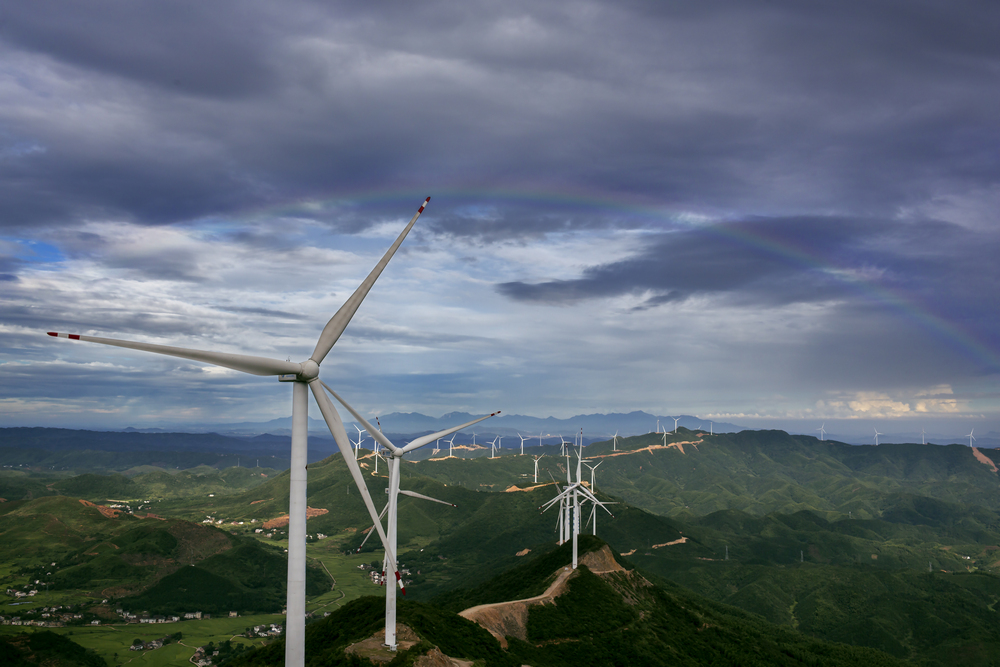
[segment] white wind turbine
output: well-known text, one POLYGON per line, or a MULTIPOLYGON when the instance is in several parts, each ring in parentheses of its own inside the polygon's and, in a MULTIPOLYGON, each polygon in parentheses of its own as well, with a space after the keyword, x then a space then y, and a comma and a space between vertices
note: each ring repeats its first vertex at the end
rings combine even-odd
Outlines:
POLYGON ((539 445, 541 448, 542 444, 542 441, 543 435, 542 431, 540 431, 539 436, 539 445))
POLYGON ((673 418, 675 422, 675 424, 674 433, 676 434, 678 422, 679 422, 680 417, 676 417, 678 418, 673 418))
POLYGON ((561 434, 559 435, 560 441, 560 455, 565 457, 566 453, 566 447, 569 443, 565 440, 561 434))
MULTIPOLYGON (((413 497, 438 502, 444 504, 452 504, 409 491, 404 492, 400 488, 400 467, 404 454, 424 446, 437 439, 451 434, 496 415, 499 411, 460 425, 432 434, 417 438, 402 447, 397 447, 380 432, 376 435, 371 431, 371 427, 358 412, 328 386, 323 383, 323 387, 372 433, 390 454, 386 460, 389 470, 388 500, 386 505, 387 521, 386 531, 387 537, 386 556, 388 564, 389 553, 395 553, 397 545, 398 497, 400 493, 413 497)), ((386 592, 385 643, 393 651, 396 647, 396 601, 395 586, 387 585, 386 592)), ((375 522, 381 531, 381 523, 377 518, 375 522)), ((400 584, 404 594, 406 589, 400 584)))
POLYGON ((714 421, 710 421, 710 435, 714 435, 714 421))
POLYGON ((926 444, 925 437, 925 430, 922 426, 921 432, 922 436, 922 444, 926 444))
POLYGON ((522 437, 519 432, 517 435, 521 440, 521 450, 520 455, 524 456, 524 442, 529 438, 522 437))
POLYGON ((543 512, 556 503, 560 502, 561 515, 565 516, 562 525, 561 536, 564 542, 568 536, 567 529, 570 531, 573 542, 572 557, 572 568, 576 570, 578 562, 578 538, 580 530, 581 499, 591 502, 605 510, 609 515, 614 516, 593 493, 581 484, 582 457, 578 449, 577 479, 575 483, 569 480, 569 471, 567 466, 568 483, 566 488, 561 490, 556 497, 552 499, 539 508, 543 512))
POLYGON ((821 435, 820 441, 824 441, 825 437, 825 432, 824 428, 825 426, 825 422, 817 429, 818 433, 819 431, 821 435))
POLYGON ((663 443, 663 446, 666 446, 667 442, 666 443, 667 435, 669 435, 665 432, 664 431, 662 439, 663 443))
POLYGON ((613 451, 617 451, 617 442, 618 432, 616 429, 616 432, 613 437, 613 451))
POLYGON ((456 436, 454 435, 453 434, 451 439, 446 441, 449 445, 449 457, 453 457, 453 446, 454 440, 456 436))
POLYGON ((358 432, 358 439, 356 443, 354 443, 355 447, 355 459, 357 460, 363 440, 362 433, 367 432, 363 429, 360 429, 355 423, 355 427, 358 432))
POLYGON ((874 429, 875 433, 874 437, 875 439, 875 445, 878 446, 879 444, 878 437, 881 435, 885 435, 883 434, 878 432, 876 427, 876 429, 874 429))
MULTIPOLYGON (((342 334, 366 296, 411 229, 429 201, 428 197, 367 277, 325 326, 310 357, 299 363, 248 355, 207 351, 82 335, 47 332, 52 336, 108 345, 177 357, 210 364, 260 376, 277 376, 279 381, 292 383, 292 423, 289 507, 287 601, 285 667, 302 667, 304 663, 307 461, 308 439, 308 396, 311 391, 347 465, 371 517, 377 523, 378 514, 369 494, 357 462, 351 454, 351 444, 343 424, 332 402, 321 389, 319 378, 320 366, 342 334)), ((386 535, 378 523, 377 530, 386 549, 388 566, 394 571, 398 580, 394 550, 389 547, 386 535)))
POLYGON ((491 454, 489 458, 492 459, 496 458, 497 442, 500 436, 497 436, 491 443, 491 454))
POLYGON ((660 421, 661 420, 657 419, 656 433, 659 434, 660 432, 660 421))
POLYGON ((532 457, 534 458, 534 476, 533 483, 537 484, 538 468, 539 460, 544 454, 532 457))
POLYGON ((970 448, 973 447, 973 441, 977 440, 973 436, 974 431, 974 427, 970 432, 967 437, 969 437, 970 441, 970 445, 969 443, 970 448))

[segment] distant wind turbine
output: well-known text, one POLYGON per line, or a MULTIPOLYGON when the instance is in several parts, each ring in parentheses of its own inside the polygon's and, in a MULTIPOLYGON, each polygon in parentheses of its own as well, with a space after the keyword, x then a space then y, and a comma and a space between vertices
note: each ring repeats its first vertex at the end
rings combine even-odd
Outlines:
POLYGON ((875 445, 878 446, 879 444, 878 437, 881 435, 885 435, 883 434, 878 432, 877 429, 874 429, 875 433, 875 445))
POLYGON ((496 458, 497 442, 500 436, 497 436, 491 443, 491 452, 490 459, 496 458))
POLYGON ((616 429, 616 432, 613 437, 613 451, 617 451, 617 442, 618 432, 616 429))
POLYGON ((517 435, 521 440, 521 450, 520 455, 524 456, 524 442, 529 438, 522 437, 519 432, 517 435))
POLYGON ((926 444, 925 439, 925 430, 922 426, 921 432, 922 436, 922 444, 926 444))
MULTIPOLYGON (((369 274, 324 327, 309 358, 301 363, 242 354, 224 353, 73 334, 47 332, 51 336, 114 346, 176 357, 223 367, 257 376, 277 376, 278 380, 292 384, 292 426, 289 480, 288 575, 287 579, 285 667, 301 667, 305 660, 306 495, 307 489, 308 436, 308 398, 311 391, 372 518, 377 523, 378 514, 369 494, 357 462, 351 454, 351 442, 332 402, 322 390, 319 379, 320 366, 341 336, 379 277, 402 243, 429 201, 428 197, 369 274)), ((388 566, 395 569, 395 556, 380 525, 377 532, 385 547, 388 566)))
POLYGON ((820 432, 821 436, 820 440, 822 441, 824 440, 825 432, 824 428, 825 426, 825 422, 824 422, 819 429, 816 430, 820 432))
POLYGON ((534 457, 534 474, 533 483, 537 484, 538 468, 539 460, 545 454, 542 454, 534 457))
POLYGON ((710 435, 714 435, 714 421, 710 421, 710 435))
POLYGON ((581 475, 582 455, 578 449, 577 476, 576 482, 572 482, 569 478, 569 464, 567 460, 567 487, 559 492, 556 496, 539 508, 543 512, 558 502, 565 513, 565 518, 562 523, 561 538, 570 537, 565 529, 569 528, 573 542, 572 557, 572 568, 576 570, 578 563, 578 538, 581 526, 581 500, 595 503, 613 517, 613 515, 593 493, 581 484, 581 475))
POLYGON ((451 439, 446 441, 447 442, 449 443, 449 457, 453 457, 453 446, 454 440, 456 436, 453 434, 451 439))
POLYGON ((660 432, 660 421, 661 420, 657 419, 656 433, 659 434, 660 432))
POLYGON ((678 422, 680 418, 681 417, 676 417, 678 418, 673 418, 675 422, 675 424, 674 433, 676 434, 678 422))
POLYGON ((969 437, 970 441, 970 445, 969 443, 970 448, 973 447, 973 441, 977 440, 973 436, 974 431, 974 427, 970 432, 967 437, 969 437))
POLYGON ((367 432, 363 429, 360 429, 355 423, 355 427, 358 432, 358 440, 355 444, 355 460, 359 457, 360 448, 363 441, 362 433, 367 432))

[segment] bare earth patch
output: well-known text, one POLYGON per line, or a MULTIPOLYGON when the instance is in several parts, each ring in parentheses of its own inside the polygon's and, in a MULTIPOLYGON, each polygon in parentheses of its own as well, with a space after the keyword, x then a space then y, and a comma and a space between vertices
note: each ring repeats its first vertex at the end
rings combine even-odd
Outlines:
POLYGON ((974 447, 972 449, 974 457, 979 461, 984 464, 989 466, 992 470, 992 472, 997 473, 998 469, 991 459, 987 458, 978 448, 974 447))
POLYGON ((665 543, 656 545, 651 545, 653 549, 680 544, 686 543, 689 539, 686 537, 681 537, 679 539, 665 543))
POLYGON ((605 458, 636 454, 644 452, 651 452, 655 450, 661 450, 673 448, 677 449, 683 454, 685 454, 684 445, 691 445, 697 449, 699 444, 703 444, 703 440, 687 441, 672 443, 666 445, 656 444, 644 448, 633 450, 620 451, 599 455, 591 455, 590 458, 605 458))
MULTIPOLYGON (((284 527, 289 524, 289 517, 287 514, 262 523, 264 529, 271 529, 284 527)), ((315 508, 307 507, 306 518, 308 519, 327 514, 329 510, 322 508, 315 508)))

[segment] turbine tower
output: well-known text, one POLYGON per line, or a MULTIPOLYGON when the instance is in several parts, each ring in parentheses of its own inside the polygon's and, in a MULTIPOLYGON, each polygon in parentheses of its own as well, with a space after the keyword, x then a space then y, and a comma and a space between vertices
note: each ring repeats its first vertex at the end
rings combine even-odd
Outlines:
POLYGON ((497 442, 500 436, 497 436, 491 443, 491 454, 489 458, 492 459, 496 458, 497 442))
POLYGON ((449 445, 449 457, 453 457, 453 446, 454 440, 456 436, 454 435, 453 434, 451 439, 446 441, 449 445))
POLYGON ((521 450, 520 455, 524 456, 524 442, 529 438, 522 437, 519 432, 517 435, 521 440, 521 450))
POLYGON ((825 432, 824 428, 825 426, 825 422, 816 430, 821 433, 820 441, 824 441, 825 432))
POLYGON ((973 442, 976 440, 973 435, 974 431, 974 427, 970 432, 967 437, 969 437, 970 441, 969 445, 971 449, 973 446, 973 442))
POLYGON ((925 430, 922 426, 921 432, 922 438, 922 444, 926 444, 925 437, 925 430))
POLYGON ((617 451, 617 444, 618 430, 616 430, 616 432, 613 437, 613 451, 617 451))
MULTIPOLYGON (((364 418, 329 387, 325 383, 321 383, 324 388, 373 434, 390 454, 386 460, 389 470, 389 482, 387 508, 387 524, 386 528, 387 540, 386 553, 395 553, 397 545, 398 510, 398 495, 402 493, 414 497, 449 504, 414 492, 404 492, 400 490, 400 466, 405 454, 430 443, 437 439, 451 434, 496 415, 498 411, 461 425, 415 439, 403 447, 397 447, 380 432, 376 435, 372 433, 371 428, 364 418)), ((392 650, 396 650, 396 603, 395 586, 387 585, 386 592, 385 643, 392 650)), ((378 516, 375 521, 380 531, 381 525, 378 516)), ((400 586, 405 596, 405 589, 400 581, 400 586)))
POLYGON ((878 432, 877 429, 874 429, 875 433, 874 437, 875 439, 875 445, 878 446, 879 444, 878 437, 881 435, 885 435, 883 434, 878 432))
POLYGON ((678 418, 673 418, 675 422, 675 424, 674 433, 676 434, 678 422, 680 418, 681 417, 676 417, 678 418))
POLYGON ((285 667, 304 667, 307 461, 308 439, 308 396, 311 391, 348 467, 385 546, 388 566, 395 571, 395 552, 389 545, 357 462, 351 454, 351 442, 332 402, 322 390, 319 378, 320 366, 341 336, 365 298, 429 202, 428 197, 363 282, 326 324, 310 357, 300 363, 241 354, 223 353, 82 335, 48 332, 50 336, 109 345, 177 357, 227 368, 254 375, 278 377, 279 382, 289 382, 292 386, 292 425, 290 474, 286 640, 285 667))

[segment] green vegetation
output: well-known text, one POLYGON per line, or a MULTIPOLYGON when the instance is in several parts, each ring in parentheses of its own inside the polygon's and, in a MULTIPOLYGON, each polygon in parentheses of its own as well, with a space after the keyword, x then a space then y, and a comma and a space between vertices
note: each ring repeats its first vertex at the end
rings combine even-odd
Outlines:
POLYGON ((106 662, 95 653, 54 632, 48 631, 25 633, 9 637, 0 637, 0 664, 12 667, 42 666, 51 667, 106 667, 106 662))

